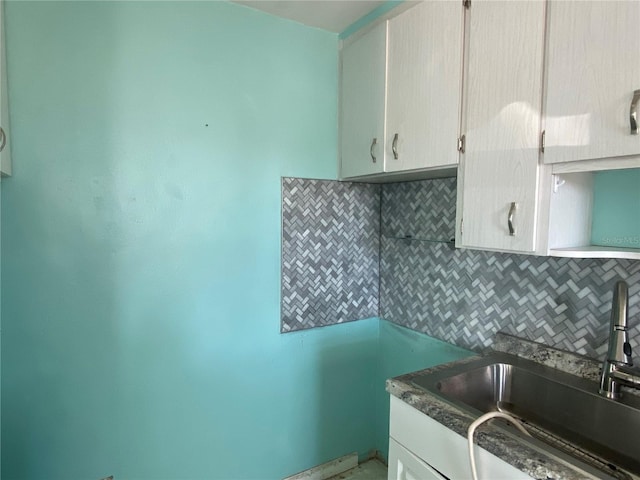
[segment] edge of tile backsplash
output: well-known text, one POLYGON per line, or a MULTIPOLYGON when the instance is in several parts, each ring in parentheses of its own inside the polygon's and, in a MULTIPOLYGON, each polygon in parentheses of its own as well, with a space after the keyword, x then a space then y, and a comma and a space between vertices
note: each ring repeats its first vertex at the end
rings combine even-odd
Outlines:
POLYGON ((380 185, 283 177, 282 182, 281 307, 281 333, 330 325, 378 316, 379 296, 380 185))

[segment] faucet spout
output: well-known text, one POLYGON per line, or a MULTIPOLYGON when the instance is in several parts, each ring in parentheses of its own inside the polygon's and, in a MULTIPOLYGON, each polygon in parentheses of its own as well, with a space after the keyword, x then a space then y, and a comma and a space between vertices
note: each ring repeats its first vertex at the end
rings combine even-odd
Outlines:
POLYGON ((628 285, 623 281, 618 281, 614 287, 610 325, 609 349, 608 350, 607 359, 618 364, 629 366, 633 366, 631 346, 629 342, 628 329, 628 285))
POLYGON ((603 362, 599 393, 608 398, 619 399, 621 395, 620 386, 623 385, 640 389, 640 369, 633 368, 632 351, 628 333, 628 285, 623 281, 618 281, 614 287, 610 325, 609 345, 607 354, 603 362))

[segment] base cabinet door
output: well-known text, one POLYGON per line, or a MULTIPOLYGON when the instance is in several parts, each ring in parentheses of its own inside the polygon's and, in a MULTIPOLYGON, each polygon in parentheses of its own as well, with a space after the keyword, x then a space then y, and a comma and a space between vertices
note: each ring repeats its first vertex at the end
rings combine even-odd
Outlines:
MULTIPOLYGON (((436 479, 466 480, 472 478, 467 439, 394 396, 391 396, 390 407, 390 443, 388 479, 425 479, 429 480, 436 479), (403 448, 404 452, 396 448, 394 453, 394 443, 403 448), (414 462, 415 458, 419 463, 414 462)), ((531 480, 531 477, 487 451, 476 445, 476 463, 479 478, 483 480, 531 480)))
POLYGON ((434 469, 414 455, 412 453, 392 439, 390 439, 389 453, 388 480, 447 480, 434 469))

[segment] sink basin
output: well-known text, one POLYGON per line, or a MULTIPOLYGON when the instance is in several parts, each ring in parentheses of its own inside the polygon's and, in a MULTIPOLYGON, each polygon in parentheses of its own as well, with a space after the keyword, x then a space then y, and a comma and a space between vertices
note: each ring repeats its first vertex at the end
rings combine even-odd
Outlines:
POLYGON ((614 401, 598 396, 598 384, 511 355, 496 353, 462 365, 456 365, 414 378, 414 383, 461 409, 478 416, 489 411, 504 411, 522 420, 533 437, 566 453, 577 456, 582 460, 588 459, 590 465, 615 471, 614 464, 636 475, 640 474, 640 398, 627 394, 622 401, 614 401))

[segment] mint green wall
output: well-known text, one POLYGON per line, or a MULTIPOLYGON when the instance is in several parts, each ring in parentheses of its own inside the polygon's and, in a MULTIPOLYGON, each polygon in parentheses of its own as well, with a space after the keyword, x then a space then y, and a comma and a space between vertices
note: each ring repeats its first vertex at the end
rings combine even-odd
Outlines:
POLYGON ((592 232, 592 243, 598 245, 640 248, 640 169, 601 172, 594 175, 594 198, 592 232))
POLYGON ((374 368, 377 361, 378 319, 285 335, 279 335, 280 177, 284 175, 326 178, 336 177, 337 36, 223 2, 8 2, 6 7, 15 175, 2 184, 2 478, 95 479, 114 473, 116 479, 171 478, 279 478, 343 454, 375 447, 374 368))
POLYGON ((375 385, 376 415, 376 446, 386 457, 388 450, 389 424, 389 395, 385 390, 385 379, 474 355, 475 353, 433 338, 421 333, 381 320, 380 327, 379 360, 380 364, 375 385))

